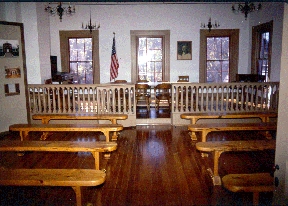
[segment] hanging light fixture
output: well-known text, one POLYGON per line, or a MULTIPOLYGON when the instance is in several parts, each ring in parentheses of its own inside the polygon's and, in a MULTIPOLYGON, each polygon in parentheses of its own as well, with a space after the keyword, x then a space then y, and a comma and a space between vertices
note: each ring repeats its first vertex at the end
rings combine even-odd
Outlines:
POLYGON ((211 22, 211 17, 210 17, 207 24, 203 23, 201 23, 201 28, 208 28, 209 29, 209 33, 210 32, 212 28, 216 28, 220 27, 219 21, 218 23, 215 19, 215 23, 213 25, 211 22))
POLYGON ((72 7, 69 2, 69 6, 67 7, 63 7, 61 2, 60 1, 56 7, 50 7, 51 3, 47 4, 49 5, 45 7, 45 11, 49 13, 53 16, 57 14, 59 17, 61 23, 62 21, 62 17, 65 13, 68 16, 70 16, 74 14, 75 12, 75 6, 72 7))
POLYGON ((83 22, 82 25, 82 29, 89 29, 90 31, 91 34, 92 32, 92 30, 98 30, 100 27, 100 22, 97 27, 96 22, 93 26, 92 24, 91 15, 91 7, 90 9, 90 20, 88 21, 88 25, 87 23, 85 27, 83 22))
POLYGON ((260 10, 262 7, 261 3, 258 4, 257 9, 254 3, 245 2, 245 3, 243 6, 240 2, 238 5, 238 9, 236 10, 233 3, 232 7, 232 11, 235 13, 241 11, 239 12, 244 13, 245 17, 245 20, 247 20, 248 13, 252 13, 251 12, 260 10))

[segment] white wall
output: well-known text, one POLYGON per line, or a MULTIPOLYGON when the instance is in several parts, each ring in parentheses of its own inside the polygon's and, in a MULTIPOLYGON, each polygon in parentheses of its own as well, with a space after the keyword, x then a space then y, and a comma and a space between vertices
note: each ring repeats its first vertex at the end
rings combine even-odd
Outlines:
POLYGON ((110 60, 113 32, 116 32, 116 45, 117 53, 120 65, 118 79, 122 79, 131 80, 131 62, 130 39, 130 30, 171 30, 170 46, 171 56, 170 60, 171 76, 170 81, 177 81, 179 75, 189 75, 191 81, 198 82, 199 76, 199 33, 201 23, 207 23, 210 16, 214 20, 219 21, 221 25, 219 29, 240 29, 239 52, 239 62, 238 73, 250 73, 250 69, 251 27, 259 22, 264 23, 273 19, 274 23, 272 57, 272 71, 271 81, 279 81, 280 71, 280 59, 283 7, 283 3, 262 3, 262 10, 249 14, 247 21, 242 13, 234 14, 231 9, 232 3, 198 3, 186 4, 140 3, 136 4, 130 3, 115 3, 114 5, 91 3, 92 4, 75 2, 76 6, 76 12, 71 18, 64 15, 61 23, 58 16, 48 16, 49 14, 44 12, 45 3, 37 2, 29 2, 13 3, 8 2, 4 3, 0 3, 5 5, 5 21, 15 21, 15 11, 17 7, 21 6, 21 16, 24 24, 27 60, 28 80, 28 84, 41 83, 49 77, 49 59, 44 55, 54 55, 58 56, 58 70, 61 71, 61 67, 59 37, 59 30, 81 30, 82 22, 86 23, 89 19, 89 12, 91 7, 92 17, 92 21, 102 25, 99 31, 100 69, 100 79, 101 83, 109 82, 109 74, 110 60), (181 61, 177 60, 176 51, 177 41, 192 41, 192 60, 181 61), (50 39, 46 31, 50 29, 50 39), (51 49, 49 44, 51 41, 51 49), (50 26, 48 23, 50 19, 50 26))
MULTIPOLYGON (((170 30, 171 34, 170 42, 171 58, 170 66, 171 70, 170 81, 177 81, 179 75, 190 75, 190 81, 198 82, 199 60, 199 40, 200 26, 201 22, 207 23, 211 13, 212 20, 217 19, 221 25, 220 29, 235 28, 240 28, 240 56, 239 71, 246 73, 250 55, 246 52, 249 47, 249 42, 245 40, 249 34, 249 22, 243 21, 244 17, 233 14, 231 10, 231 4, 157 4, 131 5, 120 4, 116 5, 91 5, 92 17, 92 21, 101 24, 100 32, 100 53, 101 83, 109 82, 109 74, 110 60, 113 32, 116 32, 116 48, 120 66, 118 79, 125 79, 129 81, 131 77, 130 31, 131 30, 170 30), (192 41, 192 60, 182 61, 177 60, 177 41, 192 41)), ((71 30, 80 29, 83 21, 86 22, 89 20, 89 5, 76 5, 76 14, 71 17, 64 16, 61 23, 57 17, 50 17, 51 43, 51 55, 60 56, 59 37, 59 30, 71 30)), ((61 63, 59 59, 58 65, 61 63)))

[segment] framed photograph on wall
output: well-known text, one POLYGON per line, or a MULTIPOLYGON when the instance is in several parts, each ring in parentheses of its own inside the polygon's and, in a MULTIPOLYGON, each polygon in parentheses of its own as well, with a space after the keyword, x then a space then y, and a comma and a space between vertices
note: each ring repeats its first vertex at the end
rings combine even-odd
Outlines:
POLYGON ((177 60, 192 60, 192 41, 177 41, 177 60))

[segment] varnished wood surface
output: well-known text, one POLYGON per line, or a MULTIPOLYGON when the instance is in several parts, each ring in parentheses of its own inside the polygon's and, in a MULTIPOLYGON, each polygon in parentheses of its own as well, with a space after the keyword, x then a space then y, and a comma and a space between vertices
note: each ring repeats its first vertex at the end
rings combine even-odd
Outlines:
POLYGON ((277 126, 277 122, 258 122, 256 123, 208 123, 196 124, 192 124, 188 125, 188 129, 191 130, 193 129, 193 131, 201 131, 206 129, 210 131, 219 131, 223 130, 227 131, 232 130, 276 130, 277 126))
POLYGON ((48 124, 50 120, 109 120, 113 123, 111 124, 116 124, 117 122, 117 120, 124 120, 128 118, 128 115, 126 114, 34 114, 32 117, 33 119, 38 120, 42 120, 42 123, 48 124))
MULTIPOLYGON (((20 137, 21 141, 26 140, 29 132, 34 131, 42 131, 43 135, 41 136, 41 140, 45 140, 48 135, 49 134, 44 132, 66 132, 87 131, 102 132, 106 137, 106 142, 109 142, 110 140, 109 132, 115 132, 123 130, 123 126, 118 124, 65 124, 15 124, 9 126, 9 130, 12 131, 19 131, 20 133, 20 137)), ((113 138, 117 140, 117 137, 111 137, 113 138)))
MULTIPOLYGON (((277 122, 260 122, 256 123, 210 123, 196 124, 192 124, 188 125, 188 130, 189 130, 193 133, 197 132, 201 132, 201 140, 202 142, 206 142, 207 136, 207 134, 213 131, 215 132, 224 131, 242 131, 246 130, 255 131, 266 131, 266 135, 267 139, 271 139, 271 135, 268 132, 268 131, 277 129, 277 122)), ((194 135, 192 134, 191 136, 192 140, 197 140, 195 133, 194 135)))
POLYGON ((1 174, 0 179, 0 185, 29 186, 96 186, 105 182, 105 172, 100 170, 88 169, 0 169, 1 174))
MULTIPOLYGON (((237 152, 252 151, 271 150, 275 150, 276 146, 276 140, 255 140, 233 141, 222 141, 204 142, 200 142, 196 143, 196 149, 202 152, 213 152, 213 162, 214 160, 213 169, 213 184, 216 185, 221 185, 221 179, 219 175, 219 159, 222 153, 225 152, 233 152, 231 151, 237 152)), ((225 163, 229 165, 229 162, 225 163)))
POLYGON ((41 151, 70 152, 109 152, 113 151, 117 149, 117 143, 115 142, 105 142, 101 141, 95 142, 89 142, 67 141, 30 141, 2 140, 4 141, 0 141, 0 151, 41 151))
POLYGON ((242 112, 238 113, 184 113, 179 116, 184 119, 189 119, 191 120, 191 124, 195 124, 199 119, 227 119, 232 118, 230 119, 253 118, 259 118, 264 122, 268 122, 269 120, 269 118, 275 118, 277 117, 277 113, 273 112, 242 112))
POLYGON ((259 199, 260 193, 267 192, 271 192, 275 190, 274 182, 274 178, 269 174, 271 173, 256 173, 252 174, 230 174, 223 177, 223 183, 224 187, 231 191, 236 192, 248 192, 253 193, 253 205, 259 205, 259 199))
POLYGON ((274 186, 274 178, 269 174, 271 173, 255 173, 253 174, 230 174, 223 177, 223 186, 231 191, 236 192, 263 192, 272 191, 275 189, 274 186))
MULTIPOLYGON (((101 162, 106 170, 106 181, 100 186, 83 188, 83 204, 91 203, 94 205, 111 206, 109 205, 124 206, 145 205, 149 206, 170 205, 243 205, 252 205, 252 194, 233 193, 220 186, 213 186, 208 168, 213 168, 213 157, 203 158, 191 140, 187 130, 187 126, 168 126, 153 125, 149 126, 139 126, 131 128, 125 128, 120 133, 117 143, 117 150, 112 152, 109 160, 105 159, 101 162)), ((14 152, 0 152, 0 167, 13 168, 28 168, 90 169, 94 168, 94 157, 88 152, 71 153, 57 152, 57 159, 54 154, 46 152, 30 152, 19 158, 14 152)), ((66 205, 75 205, 75 199, 73 191, 69 188, 63 187, 18 187, 0 186, 0 205, 8 206, 31 205, 43 206, 66 205)), ((219 163, 219 175, 222 177, 228 174, 264 172, 269 172, 274 164, 274 152, 269 151, 237 153, 231 152, 222 154, 219 163)), ((212 132, 207 135, 207 141, 246 140, 259 139, 265 141, 266 137, 260 132, 254 131, 240 131, 236 132, 212 132)), ((106 137, 94 132, 56 132, 51 135, 49 140, 77 141, 84 142, 103 141, 106 137)), ((260 197, 260 204, 271 205, 272 193, 267 193, 260 197)), ((2 136, 2 139, 19 140, 18 132, 11 132, 2 136)), ((32 132, 28 134, 30 140, 38 140, 42 132, 32 132)))
POLYGON ((9 130, 14 131, 22 131, 27 129, 27 131, 100 131, 104 130, 115 131, 119 131, 123 129, 123 125, 113 124, 65 124, 18 124, 14 124, 9 127, 9 130))
POLYGON ((229 151, 245 151, 262 150, 273 149, 275 150, 276 145, 276 141, 274 140, 249 140, 247 141, 222 141, 204 142, 200 142, 196 143, 196 149, 203 152, 224 151, 222 152, 229 151))

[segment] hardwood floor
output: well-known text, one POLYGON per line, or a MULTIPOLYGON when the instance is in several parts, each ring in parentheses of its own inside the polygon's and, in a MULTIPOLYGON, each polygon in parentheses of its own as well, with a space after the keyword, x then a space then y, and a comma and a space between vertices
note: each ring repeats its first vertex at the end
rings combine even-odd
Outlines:
MULTIPOLYGON (((213 186, 207 169, 213 167, 213 160, 211 156, 203 158, 196 149, 188 134, 187 126, 153 125, 126 128, 119 134, 117 150, 112 153, 109 160, 101 158, 100 163, 100 169, 106 169, 106 182, 99 187, 85 187, 83 194, 83 205, 117 205, 150 205, 154 206, 173 205, 252 205, 252 194, 235 194, 226 190, 220 186, 213 186)), ((94 168, 94 159, 90 153, 81 152, 77 153, 63 153, 33 152, 27 153, 22 157, 18 157, 14 152, 0 152, 0 166, 6 168, 94 168)), ((14 187, 0 186, 0 192, 1 196, 0 205, 7 206, 31 205, 35 206, 72 205, 76 203, 74 191, 69 187, 14 187)), ((274 151, 264 151, 260 152, 224 153, 220 159, 220 176, 230 173, 263 172, 270 171, 274 163, 274 151)), ((87 141, 96 141, 105 140, 104 136, 99 133, 85 132, 55 132, 49 136, 48 140, 87 141)), ((259 132, 249 132, 217 132, 208 134, 207 141, 217 141, 247 139, 265 139, 264 135, 259 132)), ((266 195, 260 195, 260 204, 265 205, 271 205, 272 193, 266 193, 266 195)), ((0 139, 19 139, 19 133, 3 133, 0 139)), ((32 132, 29 139, 38 140, 42 134, 38 132, 32 132)))
POLYGON ((170 111, 168 107, 165 107, 159 108, 159 111, 156 111, 155 107, 151 107, 149 112, 147 112, 147 109, 142 107, 138 107, 136 110, 136 118, 139 119, 152 118, 150 119, 161 118, 170 118, 170 111))

